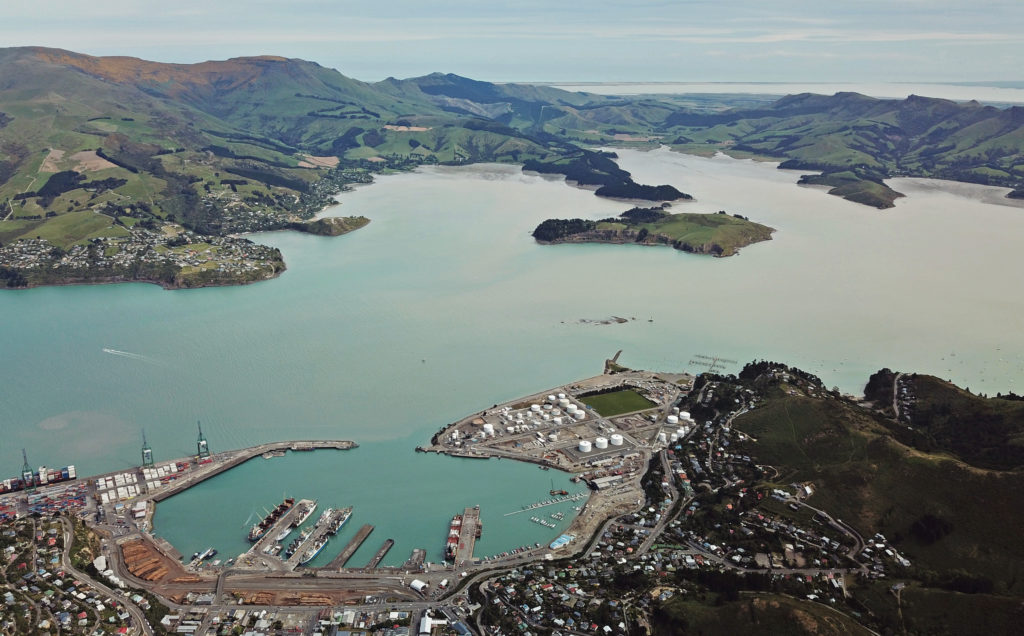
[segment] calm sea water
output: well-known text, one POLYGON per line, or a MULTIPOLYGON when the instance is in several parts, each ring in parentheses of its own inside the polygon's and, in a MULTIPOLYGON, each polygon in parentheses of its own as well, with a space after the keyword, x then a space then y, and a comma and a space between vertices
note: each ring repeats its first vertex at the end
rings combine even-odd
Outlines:
POLYGON ((441 168, 379 178, 378 184, 346 194, 331 214, 366 214, 373 223, 353 234, 332 238, 278 232, 255 238, 281 247, 290 268, 281 278, 250 286, 169 292, 144 284, 39 289, 0 294, 4 336, 0 343, 0 425, 4 435, 0 464, 15 475, 25 446, 34 465, 77 464, 80 475, 137 465, 143 428, 159 460, 194 453, 197 418, 215 450, 289 438, 346 438, 362 444, 358 450, 255 460, 159 506, 157 529, 185 554, 213 545, 229 556, 244 548, 243 525, 284 496, 319 497, 322 506, 355 505, 355 514, 333 551, 364 522, 378 527, 353 563, 365 562, 386 537, 398 541, 387 563, 403 562, 413 547, 427 547, 437 559, 449 518, 467 505, 481 504, 485 526, 481 555, 556 536, 509 511, 546 496, 551 475, 526 464, 450 459, 413 453, 436 429, 482 407, 600 372, 603 359, 623 348, 622 363, 643 368, 700 371, 688 362, 698 353, 742 361, 763 357, 799 365, 846 391, 859 392, 870 373, 882 366, 933 373, 987 393, 1024 389, 1024 333, 1018 327, 1024 301, 1016 291, 1024 263, 1024 209, 1001 204, 1004 190, 921 180, 897 180, 892 184, 909 196, 884 213, 795 185, 799 174, 751 161, 624 151, 620 163, 642 183, 672 183, 699 199, 676 209, 736 212, 779 229, 773 241, 746 248, 737 258, 715 259, 658 248, 592 245, 539 247, 528 234, 539 221, 552 216, 606 217, 630 207, 508 166, 441 168), (613 315, 637 319, 624 324, 579 324, 613 315))
POLYGON ((778 83, 771 82, 755 83, 731 82, 680 83, 672 82, 651 83, 629 82, 611 82, 607 83, 578 83, 554 84, 556 88, 607 95, 671 94, 734 94, 781 95, 804 93, 812 93, 830 95, 840 92, 856 92, 878 98, 904 99, 910 95, 916 95, 960 101, 977 100, 982 102, 1003 104, 1024 102, 1024 89, 1016 87, 933 83, 778 83))

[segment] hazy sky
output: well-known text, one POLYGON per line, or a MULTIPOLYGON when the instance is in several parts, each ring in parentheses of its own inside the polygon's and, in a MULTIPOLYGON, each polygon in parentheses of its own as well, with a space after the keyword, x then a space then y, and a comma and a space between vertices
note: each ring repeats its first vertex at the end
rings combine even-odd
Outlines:
POLYGON ((452 72, 484 80, 583 81, 919 81, 1024 80, 1024 0, 775 0, 577 1, 361 0, 0 0, 0 46, 43 45, 99 55, 130 55, 161 61, 190 62, 246 55, 273 54, 310 59, 362 80, 421 75, 434 71, 452 72))

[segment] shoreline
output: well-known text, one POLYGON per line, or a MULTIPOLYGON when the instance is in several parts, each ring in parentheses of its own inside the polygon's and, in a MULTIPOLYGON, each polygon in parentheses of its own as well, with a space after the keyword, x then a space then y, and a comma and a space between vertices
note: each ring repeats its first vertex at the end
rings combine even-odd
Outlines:
POLYGON ((729 253, 715 254, 705 249, 688 251, 674 246, 670 243, 654 242, 639 242, 622 239, 585 238, 580 240, 560 239, 553 241, 544 241, 535 239, 536 243, 543 245, 578 244, 634 245, 642 247, 669 247, 676 251, 701 256, 710 256, 714 258, 726 258, 739 255, 742 248, 759 243, 773 240, 770 235, 768 238, 738 246, 729 253))
POLYGON ((84 280, 80 281, 68 280, 55 282, 37 283, 30 283, 24 287, 6 288, 0 288, 7 291, 23 291, 51 287, 93 286, 119 284, 149 284, 156 285, 165 290, 171 291, 217 287, 229 287, 250 285, 272 280, 280 276, 288 268, 282 260, 280 269, 276 270, 273 274, 261 279, 253 280, 229 282, 212 282, 200 285, 176 285, 155 279, 112 277, 84 280))

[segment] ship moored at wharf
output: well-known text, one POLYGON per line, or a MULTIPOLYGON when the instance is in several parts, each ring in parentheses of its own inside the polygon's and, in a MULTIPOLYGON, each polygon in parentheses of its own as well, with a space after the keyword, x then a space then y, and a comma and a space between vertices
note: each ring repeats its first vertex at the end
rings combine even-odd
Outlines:
POLYGON ((328 535, 336 535, 351 516, 352 512, 352 507, 348 507, 338 511, 337 515, 333 518, 327 531, 328 535))
POLYGON ((249 533, 248 538, 250 542, 258 542, 274 524, 279 519, 294 505, 294 498, 287 498, 258 523, 253 525, 249 533))
POLYGON ((463 518, 462 514, 455 514, 450 523, 449 531, 445 546, 444 557, 446 561, 455 561, 458 550, 459 540, 463 518))
POLYGON ((317 507, 317 500, 312 500, 312 501, 304 505, 298 516, 291 523, 291 527, 294 528, 299 526, 306 522, 312 515, 317 507))

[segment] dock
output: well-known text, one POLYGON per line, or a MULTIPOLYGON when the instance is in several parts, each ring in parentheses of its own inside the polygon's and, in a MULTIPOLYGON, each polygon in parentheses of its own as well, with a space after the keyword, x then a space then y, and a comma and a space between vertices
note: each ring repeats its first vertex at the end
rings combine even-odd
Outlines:
POLYGON ((508 516, 531 511, 535 509, 567 502, 574 502, 584 498, 588 497, 590 493, 584 491, 576 493, 554 498, 525 506, 520 510, 505 513, 504 516, 508 516))
POLYGON ((475 541, 479 537, 481 527, 479 515, 480 511, 478 506, 466 508, 463 514, 459 537, 459 543, 456 555, 456 563, 463 563, 472 560, 475 547, 475 541))
POLYGON ((285 529, 291 526, 293 521, 297 521, 303 507, 313 503, 311 500, 303 499, 296 503, 280 518, 275 523, 272 527, 267 530, 263 537, 250 548, 249 553, 258 556, 269 556, 263 550, 276 543, 276 537, 285 529))
POLYGON ((356 534, 340 553, 324 569, 341 569, 354 554, 374 529, 373 525, 367 524, 362 526, 356 534))
POLYGON ((422 567, 426 557, 426 549, 417 548, 412 551, 410 558, 403 564, 402 569, 407 570, 420 570, 422 567))
POLYGON ((366 566, 367 569, 373 569, 377 567, 394 544, 394 540, 389 538, 383 544, 366 566))
MULTIPOLYGON (((200 464, 185 472, 170 484, 151 494, 141 497, 141 499, 150 499, 155 502, 160 502, 206 480, 246 462, 258 456, 280 453, 290 450, 295 451, 308 451, 318 449, 328 449, 347 450, 359 446, 352 441, 338 440, 299 440, 291 441, 274 442, 214 455, 209 463, 200 464)), ((191 462, 196 458, 189 457, 176 461, 183 462, 191 462)))
POLYGON ((329 540, 328 532, 333 522, 341 515, 352 512, 347 508, 345 509, 336 509, 326 516, 322 514, 320 518, 316 523, 311 534, 298 547, 292 556, 283 562, 287 567, 293 569, 298 566, 300 561, 307 550, 311 549, 315 542, 321 539, 329 540))

